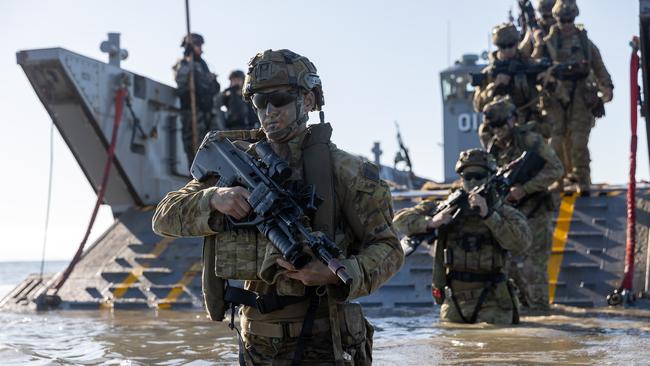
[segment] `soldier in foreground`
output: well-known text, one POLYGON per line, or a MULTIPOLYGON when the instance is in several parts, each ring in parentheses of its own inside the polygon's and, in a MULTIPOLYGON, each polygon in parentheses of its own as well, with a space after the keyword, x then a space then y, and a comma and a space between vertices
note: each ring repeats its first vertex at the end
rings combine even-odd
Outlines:
POLYGON ((561 178, 564 172, 561 162, 551 147, 546 144, 542 136, 530 130, 531 125, 516 126, 516 108, 507 97, 498 99, 487 105, 484 110, 484 124, 488 124, 495 135, 488 152, 495 160, 499 168, 506 166, 526 151, 537 154, 543 161, 543 166, 538 171, 529 173, 530 179, 524 183, 511 188, 506 199, 525 215, 532 234, 532 245, 525 253, 510 260, 509 274, 514 280, 520 291, 520 299, 528 309, 537 312, 549 311, 548 276, 547 267, 551 252, 552 234, 553 201, 548 189, 549 185, 561 178))
POLYGON ((244 100, 242 94, 242 88, 245 78, 244 72, 240 70, 235 70, 229 75, 230 86, 217 96, 216 105, 217 125, 217 129, 222 130, 241 130, 259 128, 259 121, 256 114, 251 105, 244 100))
POLYGON ((194 76, 194 83, 196 106, 196 134, 196 139, 199 143, 207 132, 215 128, 213 111, 214 99, 219 92, 220 86, 216 79, 216 75, 210 71, 202 56, 203 52, 202 47, 205 39, 199 34, 191 33, 191 41, 185 35, 180 46, 184 49, 183 57, 175 64, 173 68, 177 85, 177 93, 180 98, 182 114, 182 136, 184 147, 190 165, 195 153, 193 145, 192 126, 192 117, 190 87, 190 71, 193 64, 194 76))
POLYGON ((591 184, 590 171, 590 156, 588 148, 589 135, 595 123, 595 118, 604 115, 603 103, 611 102, 613 95, 613 86, 611 78, 604 64, 598 49, 588 37, 585 29, 580 25, 573 24, 579 10, 574 0, 557 0, 552 10, 557 23, 551 27, 549 34, 536 47, 532 57, 539 57, 547 54, 561 71, 556 73, 550 70, 544 83, 553 86, 548 105, 544 106, 543 112, 553 123, 553 130, 551 136, 551 145, 563 162, 566 174, 564 187, 583 193, 588 193, 591 184))
MULTIPOLYGON (((365 319, 360 305, 347 301, 372 293, 399 270, 403 262, 403 253, 392 227, 392 204, 388 186, 380 179, 377 167, 339 149, 330 141, 331 127, 325 123, 306 126, 309 112, 321 109, 324 103, 321 81, 313 64, 306 58, 288 50, 267 51, 256 55, 250 62, 244 88, 244 97, 252 101, 262 126, 260 131, 229 131, 216 134, 256 141, 267 140, 275 152, 289 164, 293 172, 291 178, 297 185, 314 184, 322 203, 308 221, 310 226, 335 241, 345 255, 340 261, 353 279, 347 286, 322 263, 315 259, 299 270, 287 262, 262 234, 255 230, 232 229, 227 218, 242 219, 250 214, 249 192, 242 187, 215 187, 215 179, 204 182, 192 181, 178 191, 171 192, 158 204, 153 221, 154 232, 167 236, 205 236, 203 285, 206 305, 213 320, 223 319, 223 289, 219 278, 245 280, 245 290, 238 288, 235 301, 244 305, 240 310, 242 336, 240 342, 240 363, 251 365, 280 365, 316 362, 322 364, 340 363, 370 365, 373 329, 365 319)), ((251 154, 255 154, 254 143, 239 140, 236 145, 251 154)))
POLYGON ((396 228, 406 235, 418 234, 438 230, 438 236, 433 248, 434 256, 432 293, 437 304, 441 305, 440 318, 444 321, 463 323, 482 322, 504 324, 518 323, 519 303, 509 282, 506 270, 506 260, 508 253, 519 254, 527 248, 531 241, 531 234, 524 216, 517 210, 502 202, 491 188, 487 189, 484 196, 471 190, 486 183, 496 171, 495 163, 485 150, 473 149, 461 152, 455 171, 461 176, 462 189, 470 193, 466 203, 459 207, 451 206, 432 217, 431 213, 436 210, 437 203, 433 201, 424 201, 416 206, 398 212, 393 222, 396 228))
MULTIPOLYGON (((497 49, 490 56, 490 64, 482 72, 485 76, 481 84, 475 89, 473 103, 475 111, 480 113, 486 105, 498 97, 508 95, 518 109, 518 125, 531 121, 536 121, 535 129, 546 137, 550 137, 550 128, 541 118, 538 107, 537 73, 528 71, 535 69, 529 59, 518 50, 520 36, 519 32, 512 23, 505 23, 495 27, 492 31, 492 40, 497 49)), ((479 130, 479 137, 485 148, 494 134, 483 126, 479 130)))

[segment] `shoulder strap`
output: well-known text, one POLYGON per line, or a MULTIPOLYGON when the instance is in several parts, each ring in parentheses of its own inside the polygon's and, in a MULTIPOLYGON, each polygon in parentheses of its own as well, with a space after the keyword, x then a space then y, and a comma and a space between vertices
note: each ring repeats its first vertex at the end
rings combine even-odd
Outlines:
POLYGON ((321 123, 309 126, 308 131, 302 146, 303 152, 303 166, 305 177, 307 184, 314 184, 317 194, 323 201, 318 208, 312 221, 313 229, 320 231, 326 234, 330 239, 334 240, 335 226, 335 202, 334 181, 331 156, 329 144, 332 132, 331 124, 327 123, 321 123))
POLYGON ((234 141, 236 140, 251 141, 251 142, 260 140, 265 137, 264 131, 260 128, 261 129, 243 130, 230 130, 212 131, 211 136, 217 137, 222 137, 234 141))

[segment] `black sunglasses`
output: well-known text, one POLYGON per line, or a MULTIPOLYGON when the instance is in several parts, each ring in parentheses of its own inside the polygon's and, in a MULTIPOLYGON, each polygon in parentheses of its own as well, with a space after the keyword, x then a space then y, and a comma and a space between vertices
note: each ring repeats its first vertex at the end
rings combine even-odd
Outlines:
POLYGON ((574 19, 570 18, 561 18, 560 21, 560 23, 565 24, 573 23, 574 21, 574 19))
POLYGON ((508 49, 512 48, 516 46, 516 43, 510 43, 508 44, 500 44, 496 46, 500 49, 508 49))
POLYGON ((269 103, 276 107, 282 107, 287 105, 293 102, 297 99, 297 93, 293 91, 276 91, 269 93, 255 93, 252 97, 252 102, 256 109, 262 109, 266 108, 269 103))
POLYGON ((462 174, 463 179, 467 181, 475 180, 482 180, 486 178, 487 178, 487 173, 473 172, 468 172, 462 174))

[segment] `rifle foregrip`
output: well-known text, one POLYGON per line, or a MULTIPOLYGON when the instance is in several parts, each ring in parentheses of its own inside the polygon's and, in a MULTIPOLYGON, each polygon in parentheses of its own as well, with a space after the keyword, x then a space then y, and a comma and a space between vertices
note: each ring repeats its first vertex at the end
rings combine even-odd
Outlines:
POLYGON ((350 285, 352 282, 352 277, 348 274, 345 266, 337 259, 331 259, 327 264, 329 269, 341 279, 341 281, 347 285, 350 285))

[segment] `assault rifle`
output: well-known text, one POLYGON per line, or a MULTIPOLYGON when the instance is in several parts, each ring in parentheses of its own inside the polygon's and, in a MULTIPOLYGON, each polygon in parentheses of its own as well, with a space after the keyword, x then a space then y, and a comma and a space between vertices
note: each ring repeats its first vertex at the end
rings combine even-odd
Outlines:
POLYGON ((589 75, 589 66, 587 62, 576 62, 558 63, 554 64, 549 58, 543 58, 538 61, 521 60, 517 59, 503 60, 495 60, 492 67, 487 72, 474 73, 470 73, 472 86, 482 86, 489 74, 494 78, 499 74, 505 74, 510 76, 523 75, 527 77, 535 77, 541 73, 550 69, 550 73, 559 80, 571 80, 573 81, 583 79, 589 75))
POLYGON ((242 221, 237 221, 229 216, 225 216, 233 229, 256 227, 288 261, 299 270, 312 260, 311 256, 303 250, 304 245, 310 248, 316 258, 323 263, 346 284, 350 284, 352 280, 346 269, 337 258, 342 254, 336 244, 324 235, 316 235, 301 223, 306 214, 302 207, 314 211, 319 203, 313 185, 308 186, 299 193, 289 187, 288 179, 292 173, 289 165, 275 154, 268 143, 262 141, 256 145, 257 159, 237 148, 227 139, 212 133, 206 136, 197 153, 191 168, 191 175, 200 182, 212 177, 218 177, 217 187, 244 186, 251 194, 247 200, 252 209, 251 214, 242 221))
MULTIPOLYGON (((518 184, 523 184, 532 178, 543 168, 545 161, 540 155, 532 151, 525 151, 522 155, 505 166, 499 169, 496 174, 490 177, 486 183, 476 187, 469 193, 461 189, 454 192, 427 215, 432 217, 441 212, 451 207, 457 207, 452 216, 452 222, 457 218, 459 214, 465 210, 476 210, 470 208, 468 201, 470 193, 475 193, 486 196, 491 189, 495 190, 497 195, 502 198, 506 196, 512 187, 518 184)), ((422 242, 432 243, 438 236, 438 230, 406 236, 400 240, 406 256, 412 254, 422 242)))
POLYGON ((547 70, 553 65, 551 59, 544 58, 538 61, 532 61, 516 59, 504 60, 495 60, 491 69, 486 72, 470 73, 472 86, 482 86, 488 75, 490 75, 494 78, 499 74, 505 74, 512 77, 516 75, 524 75, 528 77, 535 77, 539 74, 547 70))
POLYGON ((530 0, 518 0, 519 10, 520 8, 520 13, 518 21, 520 30, 523 37, 528 27, 532 30, 541 29, 538 23, 535 15, 535 11, 532 5, 530 0))

